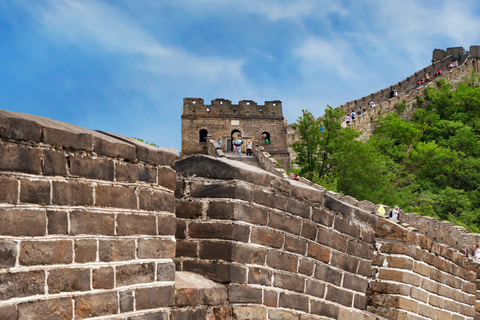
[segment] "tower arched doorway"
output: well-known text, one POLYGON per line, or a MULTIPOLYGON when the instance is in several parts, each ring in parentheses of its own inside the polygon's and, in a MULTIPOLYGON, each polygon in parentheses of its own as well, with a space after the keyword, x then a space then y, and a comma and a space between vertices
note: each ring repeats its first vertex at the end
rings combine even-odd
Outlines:
POLYGON ((230 138, 229 149, 228 151, 233 151, 233 144, 234 140, 242 136, 242 135, 240 131, 241 130, 236 129, 232 130, 230 138))

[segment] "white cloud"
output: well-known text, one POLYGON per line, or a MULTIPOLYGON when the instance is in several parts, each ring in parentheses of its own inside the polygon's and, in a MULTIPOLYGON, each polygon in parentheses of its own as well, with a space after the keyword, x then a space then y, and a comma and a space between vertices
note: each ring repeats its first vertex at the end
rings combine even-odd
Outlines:
POLYGON ((153 36, 141 28, 138 23, 113 6, 109 6, 101 2, 89 0, 51 0, 41 7, 29 7, 33 14, 45 29, 50 37, 60 42, 72 44, 88 50, 96 50, 100 48, 108 52, 134 56, 133 63, 138 65, 141 69, 164 75, 177 76, 187 76, 217 78, 227 74, 229 78, 239 82, 243 82, 242 69, 243 60, 223 59, 216 57, 204 57, 195 55, 180 48, 166 46, 153 36))

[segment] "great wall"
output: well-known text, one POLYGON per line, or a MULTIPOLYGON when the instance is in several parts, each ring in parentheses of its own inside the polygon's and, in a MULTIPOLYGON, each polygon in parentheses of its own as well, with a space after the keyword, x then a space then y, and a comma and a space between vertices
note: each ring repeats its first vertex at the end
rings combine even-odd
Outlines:
MULTIPOLYGON (((210 135, 199 151, 210 155, 193 155, 180 158, 172 149, 154 147, 116 134, 90 130, 41 117, 0 110, 0 319, 120 319, 124 320, 235 319, 307 320, 346 319, 444 319, 455 320, 480 319, 480 264, 467 260, 458 250, 463 242, 474 243, 480 237, 448 223, 405 213, 400 223, 376 213, 380 205, 331 192, 306 180, 294 181, 278 168, 264 146, 257 146, 254 153, 266 170, 227 159, 210 135)), ((377 104, 383 112, 414 93, 400 92, 398 99, 381 101, 377 104)), ((471 46, 471 56, 459 71, 476 66, 480 52, 471 46)), ((443 63, 452 57, 447 55, 440 59, 443 63)))

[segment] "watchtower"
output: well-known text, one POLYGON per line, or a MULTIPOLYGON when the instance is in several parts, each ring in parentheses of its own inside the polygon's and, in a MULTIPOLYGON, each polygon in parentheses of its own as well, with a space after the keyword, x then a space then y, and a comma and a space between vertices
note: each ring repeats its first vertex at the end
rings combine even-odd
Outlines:
POLYGON ((207 135, 211 135, 215 140, 222 139, 224 151, 231 151, 234 137, 241 136, 243 140, 251 139, 260 145, 276 159, 284 169, 290 170, 290 156, 287 148, 286 135, 286 121, 283 116, 282 107, 282 102, 278 100, 270 101, 265 101, 264 105, 259 105, 251 100, 242 100, 237 104, 232 104, 230 100, 222 99, 213 99, 210 105, 206 105, 202 98, 184 98, 182 114, 182 155, 198 154, 204 152, 207 135))

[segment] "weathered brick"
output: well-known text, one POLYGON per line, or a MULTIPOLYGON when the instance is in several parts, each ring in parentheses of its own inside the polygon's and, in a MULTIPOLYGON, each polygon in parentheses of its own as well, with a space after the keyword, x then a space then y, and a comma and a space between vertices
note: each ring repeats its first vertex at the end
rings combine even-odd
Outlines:
POLYGON ((264 299, 263 303, 265 306, 272 307, 276 308, 278 305, 278 292, 264 289, 264 299))
POLYGON ((93 239, 79 239, 75 240, 75 262, 79 263, 83 263, 92 262, 96 261, 97 253, 97 240, 93 239))
POLYGON ((260 320, 267 319, 267 308, 263 306, 249 305, 251 306, 237 306, 233 307, 233 319, 244 320, 260 320))
POLYGON ((311 312, 311 313, 323 316, 330 318, 337 319, 338 317, 338 307, 337 305, 322 301, 314 300, 310 300, 311 312))
POLYGON ((57 268, 49 271, 47 280, 48 290, 50 294, 65 292, 82 291, 86 291, 90 290, 90 271, 87 269, 81 269, 61 268, 57 268))
POLYGON ((58 147, 62 147, 66 149, 70 149, 92 151, 93 149, 93 137, 91 133, 83 129, 79 132, 78 128, 73 128, 73 126, 68 124, 61 124, 54 127, 48 126, 43 127, 43 133, 42 140, 44 143, 53 145, 58 147))
POLYGON ((344 290, 338 288, 334 286, 328 285, 327 288, 327 292, 325 298, 327 300, 341 304, 345 306, 350 307, 352 306, 353 299, 353 295, 351 292, 344 290))
POLYGON ((297 237, 289 236, 291 235, 287 235, 286 234, 285 239, 284 249, 288 251, 296 253, 305 255, 306 251, 307 242, 304 240, 297 237))
POLYGON ((372 246, 367 244, 355 241, 350 240, 347 244, 347 254, 359 257, 368 260, 372 260, 373 250, 372 246))
POLYGON ((56 205, 60 205, 81 206, 79 205, 89 206, 93 205, 93 187, 90 185, 85 183, 73 181, 52 181, 52 203, 56 205))
POLYGON ((470 317, 474 317, 476 315, 474 306, 470 305, 463 305, 463 304, 459 306, 459 310, 460 314, 470 317))
POLYGON ((116 181, 123 182, 136 182, 141 181, 149 183, 156 183, 157 171, 154 167, 149 166, 138 163, 130 163, 120 163, 116 164, 115 171, 115 175, 116 181))
POLYGON ((344 274, 343 287, 349 289, 363 293, 365 293, 368 284, 368 280, 348 274, 344 274))
POLYGON ((2 320, 17 320, 17 309, 16 305, 7 305, 0 307, 0 315, 2 316, 2 320))
POLYGON ((369 229, 362 229, 361 240, 365 242, 370 244, 374 244, 375 242, 375 233, 373 230, 369 229))
POLYGON ((122 265, 116 267, 116 285, 117 287, 135 284, 145 283, 149 283, 154 281, 155 277, 155 263, 151 262, 151 263, 134 264, 122 265))
POLYGON ((153 215, 129 214, 118 214, 116 220, 116 227, 118 236, 134 235, 157 235, 156 224, 156 217, 153 215))
POLYGON ((273 273, 270 269, 262 268, 257 268, 251 267, 250 269, 249 267, 248 278, 248 283, 251 284, 257 284, 267 286, 271 286, 272 284, 272 277, 273 273))
POLYGON ((48 222, 47 223, 48 233, 49 235, 60 234, 64 235, 68 234, 68 213, 64 211, 56 211, 48 210, 47 213, 47 218, 48 222))
POLYGON ((462 290, 463 291, 467 293, 474 294, 476 293, 476 285, 474 283, 464 282, 463 281, 462 290))
POLYGON ((273 250, 267 252, 266 263, 268 266, 273 268, 292 272, 296 272, 297 270, 298 258, 294 255, 273 250))
POLYGON ((81 319, 116 314, 118 310, 117 292, 108 292, 102 293, 78 296, 74 297, 75 303, 75 319, 81 319))
POLYGON ((326 229, 322 227, 321 226, 318 230, 317 239, 318 242, 342 252, 346 252, 347 240, 344 236, 326 229))
POLYGON ((316 239, 317 229, 316 225, 314 223, 306 222, 305 220, 302 224, 302 228, 301 235, 303 237, 311 240, 315 240, 316 239))
MULTIPOLYGON (((207 319, 207 308, 205 307, 200 307, 198 306, 194 308, 196 309, 176 309, 172 310, 170 320, 196 319, 207 319)), ((167 320, 168 319, 168 315, 166 313, 164 318, 158 318, 158 315, 157 317, 151 319, 163 319, 167 320)))
POLYGON ((428 291, 436 294, 438 291, 438 283, 427 279, 422 279, 421 288, 428 291))
POLYGON ((368 277, 371 276, 372 267, 372 263, 370 261, 366 261, 360 260, 359 263, 358 270, 358 274, 361 275, 368 277))
POLYGON ((97 185, 95 189, 95 205, 102 207, 110 207, 130 209, 137 209, 137 199, 134 188, 132 188, 121 186, 101 185, 97 185))
POLYGON ((418 236, 418 242, 419 246, 423 249, 430 250, 432 246, 432 240, 427 237, 427 236, 420 234, 418 236))
POLYGON ((467 304, 469 303, 469 295, 465 293, 460 291, 461 290, 455 290, 454 292, 453 299, 460 302, 467 304))
POLYGON ((444 305, 444 309, 457 313, 459 312, 460 305, 456 302, 446 299, 445 298, 444 305))
POLYGON ((120 312, 126 312, 133 311, 134 309, 134 304, 135 300, 133 295, 133 291, 129 290, 125 290, 127 291, 120 291, 119 294, 119 302, 120 312))
POLYGON ((292 214, 297 215, 304 218, 310 218, 310 207, 307 203, 302 202, 295 199, 289 198, 287 200, 287 211, 292 214))
POLYGON ((158 235, 175 235, 176 233, 177 224, 176 219, 174 215, 170 215, 162 214, 161 215, 157 215, 158 227, 158 235))
POLYGON ((51 190, 49 181, 36 180, 32 181, 27 179, 20 179, 20 202, 28 203, 45 204, 50 204, 50 192, 51 190))
POLYGON ((447 286, 439 284, 438 289, 438 294, 444 297, 446 297, 452 299, 453 299, 454 293, 454 289, 451 288, 447 286))
POLYGON ((427 265, 417 261, 414 261, 414 265, 413 270, 414 272, 424 276, 429 277, 429 276, 431 272, 431 267, 430 267, 427 265))
POLYGON ((22 241, 20 244, 20 250, 19 263, 22 265, 40 265, 63 264, 69 264, 73 262, 73 245, 71 240, 57 240, 39 241, 33 240, 31 241, 22 241))
POLYGON ((215 222, 209 222, 205 223, 191 223, 189 226, 188 233, 190 237, 195 238, 216 238, 228 240, 235 240, 243 242, 248 242, 249 236, 249 227, 244 225, 240 225, 215 222))
POLYGON ((196 182, 191 185, 190 194, 192 197, 196 197, 219 198, 226 198, 247 200, 251 200, 252 196, 252 192, 250 188, 245 185, 235 182, 228 184, 221 182, 217 182, 206 184, 200 182, 196 182))
POLYGON ((377 266, 383 266, 383 264, 386 258, 384 255, 380 254, 374 252, 372 259, 372 265, 377 266))
POLYGON ((431 269, 430 278, 433 280, 440 283, 444 283, 444 277, 443 273, 439 270, 434 268, 431 269))
POLYGON ((372 281, 371 284, 372 291, 376 293, 391 294, 405 295, 409 295, 410 291, 409 286, 405 285, 401 283, 395 283, 380 281, 372 281))
POLYGON ((0 192, 0 203, 4 203, 15 204, 18 202, 18 181, 16 178, 12 177, 4 176, 0 176, 0 190, 2 190, 2 192, 0 192))
POLYGON ((444 300, 444 299, 435 295, 429 295, 429 304, 435 307, 442 308, 443 308, 444 300))
POLYGON ((229 302, 234 303, 257 303, 262 304, 262 289, 258 288, 249 287, 245 285, 230 284, 228 287, 228 296, 229 302))
POLYGON ((174 281, 175 279, 175 264, 171 262, 163 262, 161 263, 157 263, 157 276, 156 280, 159 281, 174 281))
POLYGON ((91 211, 83 211, 74 211, 70 213, 71 233, 73 235, 87 234, 104 235, 113 236, 115 233, 115 219, 114 214, 110 213, 103 213, 91 211))
POLYGON ((284 239, 284 234, 275 230, 271 229, 252 227, 250 240, 252 244, 253 243, 262 245, 274 248, 282 248, 284 239))
MULTIPOLYGON (((168 167, 159 167, 158 170, 158 184, 163 187, 164 187, 173 191, 175 191, 176 181, 176 173, 172 168, 168 167)), ((141 179, 146 179, 145 174, 140 174, 140 181, 145 181, 141 179)))
POLYGON ((332 252, 331 265, 352 273, 356 273, 358 265, 358 261, 359 261, 357 258, 342 254, 336 253, 337 252, 332 252))
POLYGON ((42 300, 31 301, 27 302, 19 303, 17 307, 18 319, 36 319, 40 320, 55 319, 73 319, 73 305, 70 297, 67 298, 62 298, 42 300))
POLYGON ((230 243, 222 242, 213 242, 209 241, 207 242, 201 242, 199 246, 199 258, 203 259, 217 260, 232 261, 233 258, 232 255, 234 244, 230 243))
POLYGON ((437 310, 427 305, 421 304, 419 305, 418 314, 427 317, 431 319, 435 319, 437 310))
POLYGON ((31 116, 24 114, 14 113, 2 110, 0 114, 0 136, 10 139, 19 140, 24 140, 29 141, 40 142, 42 134, 42 128, 40 124, 31 116))
POLYGON ((313 261, 308 260, 304 259, 301 259, 299 265, 299 272, 308 276, 312 276, 313 275, 314 267, 315 265, 313 261))
POLYGON ((304 290, 304 278, 297 274, 288 274, 277 272, 275 272, 274 277, 273 285, 280 288, 290 290, 290 291, 303 292, 304 290))
POLYGON ((341 272, 330 267, 324 264, 317 264, 315 270, 315 278, 320 280, 334 284, 338 286, 340 286, 342 279, 342 274, 341 272))
POLYGON ((333 223, 333 215, 329 213, 322 209, 316 208, 313 209, 312 219, 313 221, 321 224, 326 226, 327 227, 331 227, 333 223))
POLYGON ((307 255, 317 260, 325 263, 329 263, 330 261, 331 254, 330 250, 322 246, 320 246, 314 243, 309 243, 308 246, 308 250, 307 255))
POLYGON ((43 294, 45 293, 45 275, 44 271, 37 271, 14 272, 4 273, 0 273, 0 300, 8 300, 13 298, 17 298, 26 297, 43 294))
POLYGON ((358 209, 359 208, 354 208, 353 213, 354 213, 354 217, 361 221, 363 221, 367 223, 373 227, 376 227, 378 224, 379 217, 375 216, 373 213, 366 210, 358 209))
POLYGON ((2 142, 0 144, 0 154, 2 155, 0 158, 0 171, 13 171, 32 174, 41 174, 41 150, 36 148, 18 145, 6 144, 2 142))
MULTIPOLYGON (((282 210, 286 210, 287 204, 287 198, 283 195, 261 188, 255 188, 252 192, 252 197, 255 202, 269 207, 278 209, 282 210)), ((244 199, 247 200, 249 199, 244 199)))
POLYGON ((411 287, 411 289, 410 296, 415 299, 421 301, 425 303, 427 303, 429 294, 427 292, 415 287, 411 287))
POLYGON ((236 244, 233 246, 232 255, 232 260, 240 263, 249 264, 264 265, 266 260, 266 249, 261 247, 236 244))
POLYGON ((159 191, 155 191, 150 189, 141 189, 138 198, 139 204, 139 208, 145 210, 154 211, 158 211, 175 212, 175 199, 173 193, 168 193, 159 191))
POLYGON ((437 310, 437 314, 435 319, 440 320, 450 320, 452 318, 452 314, 450 312, 442 310, 437 310))
POLYGON ((186 237, 186 226, 187 228, 186 222, 179 219, 176 219, 176 223, 175 236, 176 239, 185 239, 186 237))
POLYGON ((320 298, 324 298, 325 292, 325 284, 316 280, 306 279, 305 289, 305 293, 309 295, 315 296, 320 298))
POLYGON ((135 259, 135 240, 133 239, 103 240, 102 238, 99 243, 99 257, 100 261, 110 262, 111 261, 124 261, 131 260, 135 259))
POLYGON ((275 212, 270 212, 269 217, 269 221, 268 225, 273 228, 297 235, 300 235, 301 227, 302 223, 299 219, 292 217, 288 216, 288 215, 275 212))
POLYGON ((231 278, 233 278, 232 271, 232 266, 226 263, 199 261, 193 261, 187 260, 183 262, 183 271, 189 271, 203 275, 208 278, 214 281, 223 283, 227 282, 231 282, 231 278))
POLYGON ((304 312, 308 312, 309 302, 308 297, 304 295, 299 294, 295 294, 287 292, 281 292, 279 298, 279 307, 303 311, 304 312))
POLYGON ((172 284, 167 286, 163 286, 146 288, 139 288, 135 289, 136 306, 136 310, 141 310, 157 308, 172 306, 174 303, 174 288, 172 284))
POLYGON ((101 268, 93 269, 92 272, 92 281, 93 289, 110 289, 114 288, 114 284, 115 274, 114 269, 111 267, 99 267, 101 268))
POLYGON ((343 219, 339 218, 335 218, 334 223, 334 229, 340 232, 351 236, 355 238, 360 238, 360 230, 357 226, 352 223, 352 220, 343 219))
POLYGON ((378 222, 376 229, 375 227, 375 232, 377 237, 391 240, 395 240, 410 243, 417 243, 417 234, 408 230, 405 228, 397 224, 389 219, 379 219, 378 222))
POLYGON ((0 240, 0 268, 7 268, 14 267, 16 263, 17 253, 18 255, 17 248, 17 243, 13 241, 5 240, 0 240))
POLYGON ((91 179, 113 181, 114 179, 114 165, 113 161, 107 159, 97 158, 92 158, 85 156, 77 155, 69 157, 70 172, 72 175, 91 179))
POLYGON ((196 257, 197 255, 197 243, 193 243, 189 241, 176 240, 176 257, 196 257))
POLYGON ((9 236, 41 236, 46 234, 46 212, 43 210, 37 210, 19 209, 16 208, 12 209, 0 209, 0 235, 9 236))
POLYGON ((354 308, 361 310, 365 310, 366 308, 367 303, 367 299, 366 299, 365 295, 359 294, 355 294, 354 297, 354 305, 353 303, 354 308))
POLYGON ((401 257, 393 257, 389 256, 388 258, 387 256, 387 263, 388 267, 393 268, 399 268, 404 269, 411 270, 413 266, 413 260, 409 258, 401 257))
POLYGON ((211 218, 216 219, 227 219, 248 222, 259 225, 266 225, 268 220, 268 210, 251 204, 238 203, 226 202, 211 202, 208 207, 207 211, 207 215, 211 218))
POLYGON ((63 151, 47 150, 43 150, 43 174, 47 176, 67 176, 67 162, 65 154, 63 151))
MULTIPOLYGON (((198 218, 202 216, 203 205, 202 202, 196 201, 187 201, 177 200, 175 204, 175 212, 177 218, 192 219, 198 218)), ((220 214, 222 212, 227 213, 229 208, 232 209, 233 214, 233 203, 220 203, 212 206, 213 203, 211 203, 209 208, 209 212, 213 211, 215 212, 216 207, 222 207, 218 209, 220 214)), ((219 218, 217 217, 211 217, 214 218, 219 218)), ((232 217, 228 217, 228 219, 232 217)))
POLYGON ((93 149, 95 153, 115 158, 123 158, 129 160, 134 160, 136 157, 136 150, 135 146, 127 142, 122 141, 122 136, 116 139, 110 134, 102 132, 96 132, 93 136, 93 149))
POLYGON ((229 306, 222 306, 218 307, 213 307, 210 313, 210 320, 232 320, 232 308, 229 306))

